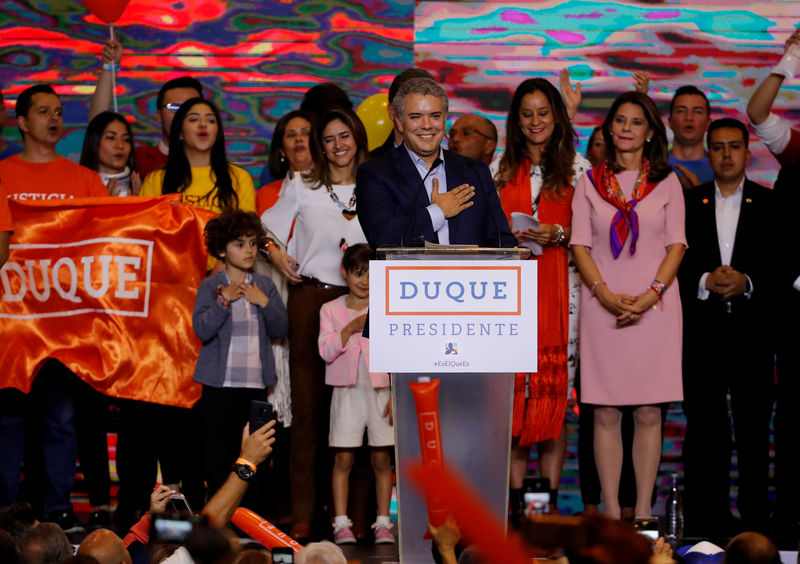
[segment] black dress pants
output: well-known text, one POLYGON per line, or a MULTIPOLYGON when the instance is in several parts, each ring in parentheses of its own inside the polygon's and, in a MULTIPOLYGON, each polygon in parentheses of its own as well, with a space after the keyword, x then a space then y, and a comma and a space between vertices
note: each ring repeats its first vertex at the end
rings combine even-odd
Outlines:
POLYGON ((768 497, 769 469, 769 425, 774 399, 774 358, 767 346, 757 346, 757 338, 720 312, 701 334, 703 338, 684 344, 684 407, 687 423, 683 454, 685 478, 685 511, 687 534, 726 535, 736 532, 724 528, 730 521, 729 491, 732 447, 736 446, 738 465, 738 507, 745 530, 766 531, 770 509, 768 497), (731 439, 731 420, 728 414, 727 394, 729 393, 735 440, 731 439))

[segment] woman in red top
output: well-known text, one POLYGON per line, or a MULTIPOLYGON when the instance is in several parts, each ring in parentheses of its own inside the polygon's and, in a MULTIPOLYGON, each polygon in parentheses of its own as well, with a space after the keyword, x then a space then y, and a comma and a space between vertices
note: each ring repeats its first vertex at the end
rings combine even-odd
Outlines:
POLYGON ((522 487, 526 472, 530 446, 537 442, 542 475, 550 480, 551 502, 555 506, 566 444, 564 417, 567 405, 570 284, 568 243, 570 234, 571 205, 574 182, 591 165, 575 151, 575 133, 560 93, 548 81, 535 77, 521 83, 514 94, 507 121, 507 146, 495 178, 503 208, 510 222, 512 212, 523 212, 539 220, 539 227, 514 232, 521 244, 533 242, 542 246, 541 254, 533 258, 538 261, 538 372, 533 374, 518 373, 515 377, 510 483, 513 505, 519 508, 522 487))

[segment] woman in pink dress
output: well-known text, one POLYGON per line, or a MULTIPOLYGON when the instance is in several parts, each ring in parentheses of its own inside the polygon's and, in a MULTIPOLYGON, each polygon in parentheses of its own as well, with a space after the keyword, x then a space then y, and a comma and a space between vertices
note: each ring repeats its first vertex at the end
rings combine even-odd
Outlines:
POLYGON ((584 402, 595 405, 595 454, 606 514, 619 519, 618 490, 623 456, 620 426, 623 406, 634 406, 633 460, 637 486, 636 518, 651 515, 651 495, 661 455, 661 403, 682 400, 681 365, 682 315, 677 283, 672 287, 685 247, 683 197, 680 184, 668 163, 667 140, 664 126, 653 100, 638 92, 627 92, 616 99, 602 125, 608 158, 579 179, 574 196, 571 246, 583 281, 579 338, 584 402))

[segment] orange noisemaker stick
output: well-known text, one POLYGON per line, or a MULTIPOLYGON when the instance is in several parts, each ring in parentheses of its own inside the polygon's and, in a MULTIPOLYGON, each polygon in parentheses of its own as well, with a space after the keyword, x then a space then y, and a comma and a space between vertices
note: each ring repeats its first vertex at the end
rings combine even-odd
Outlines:
MULTIPOLYGON (((422 460, 424 465, 436 469, 441 469, 444 462, 441 438, 441 433, 439 417, 438 392, 440 380, 436 379, 431 381, 415 382, 408 382, 414 398, 417 415, 422 460)), ((441 526, 447 518, 447 512, 438 495, 435 488, 426 488, 425 492, 427 509, 429 522, 435 527, 441 526)), ((424 538, 430 538, 427 532, 424 538)))
POLYGON ((483 561, 489 564, 525 564, 529 561, 524 547, 517 536, 513 534, 506 538, 503 525, 491 512, 483 499, 464 480, 460 475, 446 466, 435 468, 417 463, 408 466, 408 474, 412 481, 420 488, 424 487, 426 491, 436 491, 440 502, 454 518, 465 540, 469 543, 475 545, 483 561))
POLYGON ((235 511, 231 521, 238 527, 259 543, 270 549, 277 547, 288 547, 293 549, 295 553, 303 547, 289 536, 254 512, 245 508, 239 507, 235 511))

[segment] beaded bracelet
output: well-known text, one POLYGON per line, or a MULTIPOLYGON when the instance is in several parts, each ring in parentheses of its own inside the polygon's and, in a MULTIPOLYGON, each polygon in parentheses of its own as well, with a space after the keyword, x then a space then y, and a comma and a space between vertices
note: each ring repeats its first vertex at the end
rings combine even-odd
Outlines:
MULTIPOLYGON (((649 289, 655 292, 658 298, 658 304, 662 311, 663 309, 663 302, 662 298, 664 293, 666 290, 666 285, 658 280, 654 280, 649 287, 649 289)), ((657 307, 654 304, 653 308, 657 307)))
POLYGON ((657 280, 654 280, 648 288, 652 290, 658 295, 659 299, 662 297, 665 292, 666 288, 665 284, 657 280))
POLYGON ((224 286, 220 284, 216 289, 216 300, 219 305, 226 308, 229 306, 229 300, 224 296, 222 292, 224 288, 224 286))

